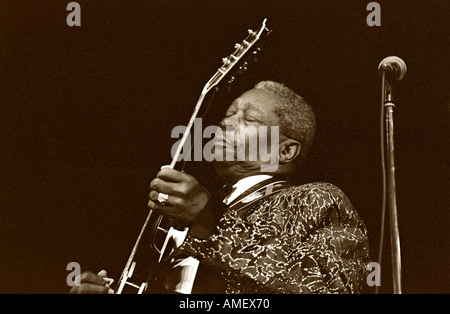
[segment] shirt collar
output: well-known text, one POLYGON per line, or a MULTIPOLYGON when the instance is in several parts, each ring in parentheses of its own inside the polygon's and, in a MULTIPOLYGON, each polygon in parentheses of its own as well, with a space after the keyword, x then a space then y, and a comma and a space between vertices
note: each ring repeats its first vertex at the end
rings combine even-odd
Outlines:
POLYGON ((232 186, 233 188, 232 192, 226 197, 224 198, 223 202, 227 205, 229 204, 240 195, 247 190, 253 186, 263 181, 272 177, 271 175, 267 175, 263 174, 261 175, 255 175, 243 178, 238 181, 232 186))

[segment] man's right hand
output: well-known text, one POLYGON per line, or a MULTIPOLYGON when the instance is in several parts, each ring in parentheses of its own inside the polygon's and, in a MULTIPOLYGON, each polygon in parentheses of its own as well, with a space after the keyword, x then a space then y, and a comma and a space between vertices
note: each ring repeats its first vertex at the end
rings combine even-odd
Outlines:
POLYGON ((71 294, 114 294, 114 290, 109 287, 108 282, 103 279, 107 277, 107 274, 105 270, 101 270, 97 275, 89 271, 83 272, 80 276, 80 286, 73 286, 70 291, 71 294))

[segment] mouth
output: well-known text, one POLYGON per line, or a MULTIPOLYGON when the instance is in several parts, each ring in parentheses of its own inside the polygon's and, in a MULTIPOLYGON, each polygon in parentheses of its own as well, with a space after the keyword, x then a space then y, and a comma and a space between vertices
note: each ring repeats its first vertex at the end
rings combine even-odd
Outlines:
POLYGON ((235 150, 237 148, 236 143, 233 142, 233 141, 221 138, 214 140, 213 145, 213 147, 224 149, 224 150, 231 149, 235 150))
POLYGON ((216 161, 226 161, 224 160, 230 161, 229 159, 235 160, 237 158, 236 156, 237 146, 234 140, 234 134, 231 134, 231 136, 221 132, 220 132, 215 136, 211 152, 215 157, 216 161))
POLYGON ((220 131, 218 132, 217 132, 214 138, 214 146, 231 147, 236 147, 236 136, 234 132, 226 132, 220 131))

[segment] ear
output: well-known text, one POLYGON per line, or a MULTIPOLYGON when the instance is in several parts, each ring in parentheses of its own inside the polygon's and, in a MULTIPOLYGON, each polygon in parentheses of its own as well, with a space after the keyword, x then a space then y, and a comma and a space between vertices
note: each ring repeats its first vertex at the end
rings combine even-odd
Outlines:
POLYGON ((285 140, 279 144, 279 159, 280 163, 288 163, 294 160, 300 153, 301 149, 301 145, 298 141, 291 139, 287 139, 285 140))

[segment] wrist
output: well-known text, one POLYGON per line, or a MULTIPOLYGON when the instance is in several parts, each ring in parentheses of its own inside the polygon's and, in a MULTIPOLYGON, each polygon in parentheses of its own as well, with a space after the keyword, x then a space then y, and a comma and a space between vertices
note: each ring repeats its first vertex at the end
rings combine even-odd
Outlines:
POLYGON ((209 237, 214 231, 217 226, 220 219, 222 217, 225 206, 223 203, 211 197, 203 209, 194 219, 190 225, 190 229, 189 233, 194 237, 201 239, 205 239, 209 237))

